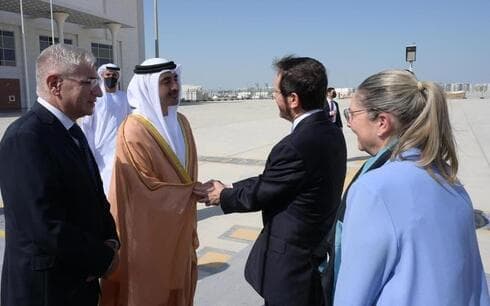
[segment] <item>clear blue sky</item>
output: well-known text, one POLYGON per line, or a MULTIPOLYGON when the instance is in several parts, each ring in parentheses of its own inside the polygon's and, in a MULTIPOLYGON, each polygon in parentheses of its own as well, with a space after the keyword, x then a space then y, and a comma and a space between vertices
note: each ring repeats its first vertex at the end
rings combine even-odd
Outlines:
MULTIPOLYGON (((405 46, 414 41, 417 45, 417 60, 414 65, 418 79, 445 82, 490 82, 490 0, 409 0, 405 1, 391 0, 352 1, 346 0, 331 1, 257 0, 180 0, 169 1, 159 0, 160 56, 176 61, 183 66, 183 83, 199 85, 214 89, 248 87, 258 83, 262 86, 266 83, 271 84, 274 73, 271 64, 273 59, 288 54, 313 57, 321 61, 327 68, 330 85, 337 87, 355 87, 369 75, 388 68, 407 68, 405 61, 405 46)), ((154 57, 153 0, 145 0, 145 37, 147 57, 154 57)))

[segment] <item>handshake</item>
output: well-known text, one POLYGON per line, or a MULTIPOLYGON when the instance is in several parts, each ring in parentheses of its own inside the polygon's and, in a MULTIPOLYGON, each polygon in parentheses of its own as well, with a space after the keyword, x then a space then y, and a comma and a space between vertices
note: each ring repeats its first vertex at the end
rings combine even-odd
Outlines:
POLYGON ((229 188, 230 186, 224 185, 221 181, 217 180, 210 180, 204 183, 197 182, 194 187, 193 192, 198 198, 197 202, 202 202, 206 204, 206 206, 215 205, 213 206, 218 206, 220 202, 220 197, 221 193, 224 188, 229 188))

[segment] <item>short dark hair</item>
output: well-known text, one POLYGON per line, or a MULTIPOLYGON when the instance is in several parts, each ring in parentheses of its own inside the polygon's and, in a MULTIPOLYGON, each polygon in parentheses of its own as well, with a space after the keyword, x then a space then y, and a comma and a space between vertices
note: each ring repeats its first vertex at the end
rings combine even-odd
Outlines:
POLYGON ((328 94, 332 92, 333 92, 332 97, 332 98, 336 98, 337 94, 336 93, 335 88, 332 87, 328 87, 327 90, 327 94, 328 94))
POLYGON ((316 109, 322 109, 325 101, 325 94, 328 83, 326 71, 322 63, 312 58, 306 57, 297 57, 290 55, 274 61, 273 65, 281 77, 279 88, 283 96, 287 96, 292 93, 296 93, 300 99, 302 108, 306 111, 316 109))

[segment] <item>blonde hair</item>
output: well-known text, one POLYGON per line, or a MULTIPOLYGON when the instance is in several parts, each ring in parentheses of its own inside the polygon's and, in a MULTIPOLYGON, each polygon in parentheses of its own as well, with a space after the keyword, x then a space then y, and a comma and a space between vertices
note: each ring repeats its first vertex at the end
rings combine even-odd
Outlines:
POLYGON ((90 67, 95 67, 96 59, 92 54, 84 49, 70 46, 69 45, 55 44, 43 50, 37 59, 36 64, 36 75, 37 95, 42 96, 47 93, 47 90, 45 82, 46 77, 51 73, 55 72, 55 73, 67 75, 72 75, 80 65, 87 65, 90 67))
POLYGON ((395 134, 399 139, 392 156, 399 157, 401 153, 411 148, 417 148, 421 150, 421 158, 417 163, 433 176, 432 167, 435 167, 444 179, 451 183, 455 183, 458 167, 455 144, 449 118, 446 98, 442 89, 435 82, 418 81, 412 73, 404 70, 387 70, 368 77, 358 88, 358 94, 360 102, 368 111, 370 119, 374 119, 379 113, 384 112, 392 114, 396 118, 395 129, 395 134))

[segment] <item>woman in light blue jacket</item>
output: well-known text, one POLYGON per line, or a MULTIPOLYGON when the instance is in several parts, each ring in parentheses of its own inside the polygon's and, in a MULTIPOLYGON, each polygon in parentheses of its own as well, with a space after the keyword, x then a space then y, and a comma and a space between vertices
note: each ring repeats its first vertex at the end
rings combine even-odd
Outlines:
POLYGON ((359 149, 365 151, 374 156, 388 145, 394 145, 391 160, 379 168, 363 174, 351 187, 348 195, 341 242, 341 260, 334 300, 334 305, 408 305, 490 305, 490 300, 477 242, 473 217, 472 203, 464 188, 457 179, 458 162, 444 92, 435 83, 418 81, 412 73, 401 70, 389 70, 371 76, 359 86, 346 112, 348 125, 357 136, 359 149))

